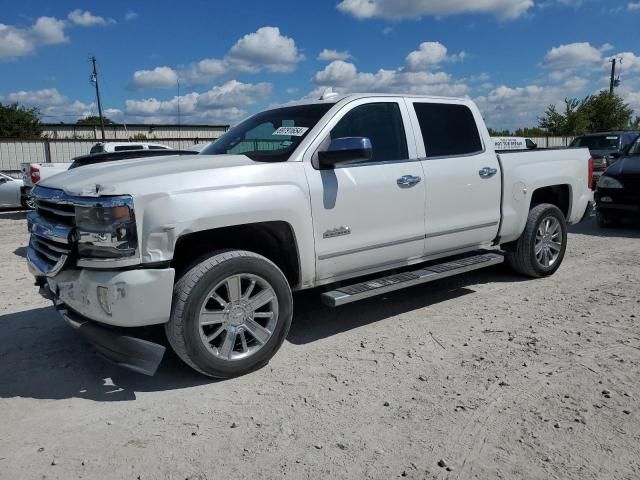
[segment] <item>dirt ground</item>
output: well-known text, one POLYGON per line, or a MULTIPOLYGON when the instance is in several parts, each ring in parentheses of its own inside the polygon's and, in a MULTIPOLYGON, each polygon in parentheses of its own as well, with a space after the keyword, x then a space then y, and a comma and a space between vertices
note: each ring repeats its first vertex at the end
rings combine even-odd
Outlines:
POLYGON ((555 277, 532 281, 513 276, 503 267, 473 273, 332 310, 321 305, 316 291, 297 295, 293 329, 281 350, 266 368, 242 378, 216 382, 198 375, 169 355, 153 379, 118 369, 97 357, 89 346, 61 321, 49 303, 37 296, 23 259, 27 237, 24 213, 3 211, 0 220, 0 479, 199 479, 232 478, 386 479, 399 477, 436 479, 640 479, 640 227, 600 230, 593 220, 571 228, 567 257, 555 277))

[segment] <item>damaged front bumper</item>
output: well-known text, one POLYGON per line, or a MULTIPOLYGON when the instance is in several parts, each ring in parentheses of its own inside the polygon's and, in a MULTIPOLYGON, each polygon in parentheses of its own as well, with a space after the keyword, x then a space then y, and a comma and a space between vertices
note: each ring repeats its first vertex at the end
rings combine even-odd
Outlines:
POLYGON ((154 375, 166 350, 164 346, 128 335, 131 331, 128 327, 138 327, 165 323, 169 320, 175 271, 171 269, 158 269, 115 271, 64 270, 52 277, 38 276, 39 270, 28 260, 29 268, 36 277, 36 282, 40 287, 40 294, 54 303, 56 309, 67 323, 87 339, 102 356, 118 365, 146 375, 154 375))

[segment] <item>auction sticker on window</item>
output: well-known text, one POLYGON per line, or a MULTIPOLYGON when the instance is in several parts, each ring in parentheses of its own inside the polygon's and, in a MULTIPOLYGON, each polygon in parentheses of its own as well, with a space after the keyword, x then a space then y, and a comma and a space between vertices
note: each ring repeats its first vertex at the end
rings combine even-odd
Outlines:
POLYGON ((308 127, 280 127, 274 131, 271 135, 298 136, 302 136, 308 131, 308 127))

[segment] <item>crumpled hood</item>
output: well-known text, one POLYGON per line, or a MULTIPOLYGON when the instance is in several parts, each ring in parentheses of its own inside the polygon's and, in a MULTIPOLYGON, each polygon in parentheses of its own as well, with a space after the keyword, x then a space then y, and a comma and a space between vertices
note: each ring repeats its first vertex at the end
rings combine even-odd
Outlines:
POLYGON ((196 181, 203 174, 209 174, 215 169, 253 165, 257 164, 244 155, 178 155, 162 157, 153 157, 132 159, 103 163, 81 167, 51 177, 38 184, 44 187, 64 190, 67 194, 74 195, 90 196, 124 194, 131 194, 136 184, 145 183, 145 190, 149 190, 149 186, 154 184, 154 180, 162 176, 164 181, 168 178, 174 178, 184 184, 185 180, 192 179, 196 181))
POLYGON ((608 176, 619 178, 622 178, 626 176, 640 176, 640 156, 631 156, 627 157, 623 157, 608 167, 605 173, 608 176))

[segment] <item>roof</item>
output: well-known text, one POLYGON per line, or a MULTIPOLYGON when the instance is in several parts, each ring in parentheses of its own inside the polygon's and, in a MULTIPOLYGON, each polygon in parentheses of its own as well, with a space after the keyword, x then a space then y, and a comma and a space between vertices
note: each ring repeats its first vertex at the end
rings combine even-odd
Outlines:
POLYGON ((377 97, 393 97, 416 98, 434 100, 461 101, 467 102, 469 99, 458 97, 451 97, 426 95, 395 93, 375 93, 363 93, 335 94, 329 97, 325 98, 324 97, 306 98, 297 101, 289 102, 277 106, 281 107, 301 105, 318 104, 329 103, 333 104, 345 100, 357 100, 362 98, 377 97))
POLYGON ((595 132, 584 134, 580 136, 583 137, 594 136, 601 135, 612 135, 631 134, 635 134, 640 135, 640 131, 630 130, 617 130, 617 131, 595 132))

